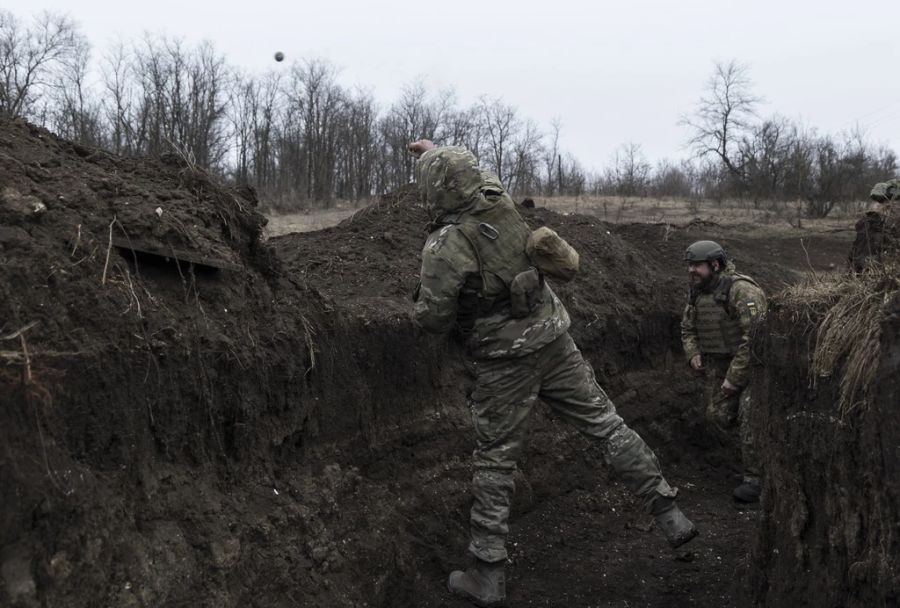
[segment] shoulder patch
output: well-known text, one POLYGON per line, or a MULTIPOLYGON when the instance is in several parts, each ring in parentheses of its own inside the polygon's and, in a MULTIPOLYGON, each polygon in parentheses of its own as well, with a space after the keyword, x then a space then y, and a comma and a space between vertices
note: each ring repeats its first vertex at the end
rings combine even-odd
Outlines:
POLYGON ((758 307, 755 301, 751 300, 745 300, 744 303, 750 313, 751 317, 757 316, 759 312, 758 307))

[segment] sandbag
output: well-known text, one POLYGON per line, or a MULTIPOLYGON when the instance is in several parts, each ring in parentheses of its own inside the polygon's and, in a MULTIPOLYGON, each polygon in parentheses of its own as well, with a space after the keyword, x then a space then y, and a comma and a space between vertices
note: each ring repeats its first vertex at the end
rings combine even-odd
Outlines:
POLYGON ((544 274, 554 279, 565 281, 571 280, 577 273, 579 269, 580 257, 577 251, 572 247, 553 230, 547 227, 541 227, 531 233, 526 244, 526 253, 533 264, 544 274))

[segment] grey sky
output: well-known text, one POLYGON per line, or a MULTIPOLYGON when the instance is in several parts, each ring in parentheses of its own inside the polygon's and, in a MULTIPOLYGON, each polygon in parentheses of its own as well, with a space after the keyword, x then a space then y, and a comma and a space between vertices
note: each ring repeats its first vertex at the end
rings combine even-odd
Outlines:
POLYGON ((709 1, 647 2, 613 0, 589 2, 554 0, 420 2, 341 0, 326 2, 167 0, 128 4, 88 0, 2 0, 3 7, 24 18, 43 8, 73 15, 99 53, 117 37, 128 40, 148 31, 181 37, 192 43, 210 39, 232 64, 249 70, 286 69, 289 61, 313 56, 329 59, 340 68, 340 83, 369 89, 382 104, 391 103, 403 85, 422 75, 431 89, 453 85, 461 103, 468 104, 481 95, 499 96, 545 128, 556 115, 563 122, 562 145, 589 167, 603 168, 618 145, 629 140, 641 144, 650 159, 684 157, 686 133, 677 123, 680 115, 691 110, 712 68, 712 60, 734 58, 750 64, 756 93, 767 98, 763 113, 777 112, 829 133, 852 127, 857 121, 868 130, 872 139, 900 151, 900 43, 900 4, 897 0, 713 2, 709 1), (278 49, 289 59, 279 66, 271 58, 278 49))

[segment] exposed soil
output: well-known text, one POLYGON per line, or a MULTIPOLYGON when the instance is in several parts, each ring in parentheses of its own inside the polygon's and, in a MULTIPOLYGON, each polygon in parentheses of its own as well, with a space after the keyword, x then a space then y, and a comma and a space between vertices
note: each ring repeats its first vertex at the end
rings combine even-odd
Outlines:
MULTIPOLYGON (((1 122, 0 129, 0 409, 0 484, 0 598, 13 606, 464 606, 444 591, 446 573, 464 562, 472 438, 462 395, 469 378, 455 345, 417 332, 409 317, 409 295, 415 285, 426 217, 411 188, 387 197, 330 229, 260 241, 263 220, 250 193, 224 189, 178 158, 134 161, 71 145, 22 122, 1 122)), ((573 316, 573 334, 626 419, 657 450, 669 480, 681 488, 683 507, 703 530, 688 551, 673 554, 607 470, 597 449, 542 410, 521 467, 512 526, 509 586, 512 606, 740 606, 754 602, 751 554, 759 512, 734 510, 730 496, 738 466, 734 450, 717 444, 702 422, 697 380, 687 372, 680 349, 678 322, 686 288, 681 259, 685 246, 698 238, 715 238, 771 292, 811 268, 820 273, 844 267, 849 240, 837 233, 812 233, 809 239, 749 236, 742 226, 616 224, 538 209, 522 212, 533 225, 550 224, 582 253, 582 275, 557 289, 573 316)))
POLYGON ((828 309, 799 306, 794 302, 776 301, 758 341, 761 353, 771 364, 757 372, 756 386, 762 398, 754 423, 761 441, 764 468, 771 473, 766 477, 762 504, 760 534, 755 553, 754 590, 760 605, 861 608, 875 606, 894 607, 900 605, 900 425, 897 410, 900 396, 900 291, 883 300, 884 319, 880 323, 879 354, 866 363, 876 368, 868 399, 843 412, 837 407, 840 381, 847 368, 844 360, 830 374, 811 376, 809 363, 821 319, 828 309))

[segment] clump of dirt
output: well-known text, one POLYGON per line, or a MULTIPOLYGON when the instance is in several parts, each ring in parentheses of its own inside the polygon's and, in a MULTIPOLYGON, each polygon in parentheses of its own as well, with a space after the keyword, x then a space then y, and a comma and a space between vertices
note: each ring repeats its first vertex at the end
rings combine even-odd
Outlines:
POLYGON ((896 525, 900 512, 900 475, 898 467, 900 432, 896 409, 900 396, 896 361, 900 360, 900 297, 896 269, 872 267, 860 276, 811 281, 786 292, 772 303, 765 325, 761 327, 756 341, 767 366, 759 371, 755 385, 761 398, 753 420, 764 461, 765 481, 761 534, 757 552, 756 596, 760 605, 782 604, 818 606, 888 606, 900 603, 900 578, 897 574, 900 539, 896 525))

